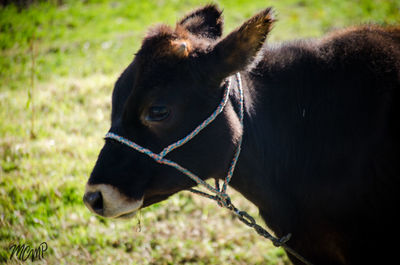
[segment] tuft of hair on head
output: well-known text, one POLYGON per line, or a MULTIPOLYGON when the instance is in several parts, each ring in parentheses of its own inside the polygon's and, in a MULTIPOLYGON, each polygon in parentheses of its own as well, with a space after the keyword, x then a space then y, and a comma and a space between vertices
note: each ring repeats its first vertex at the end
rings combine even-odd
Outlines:
POLYGON ((185 58, 189 57, 195 51, 205 50, 222 35, 223 22, 222 11, 215 5, 207 5, 190 13, 177 22, 175 29, 165 24, 158 25, 149 29, 147 34, 143 41, 141 49, 138 53, 149 59, 170 57, 185 58))
POLYGON ((162 58, 174 56, 180 58, 188 57, 192 47, 191 42, 189 35, 187 31, 181 28, 172 29, 169 25, 161 24, 153 27, 149 29, 147 34, 143 41, 142 46, 138 54, 144 55, 148 58, 162 58))

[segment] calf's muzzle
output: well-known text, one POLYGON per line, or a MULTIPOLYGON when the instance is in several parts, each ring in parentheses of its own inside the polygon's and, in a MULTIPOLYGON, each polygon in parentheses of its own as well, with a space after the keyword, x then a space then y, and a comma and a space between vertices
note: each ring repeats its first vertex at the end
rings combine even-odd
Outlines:
POLYGON ((124 194, 117 188, 109 184, 91 184, 87 183, 85 193, 83 197, 83 201, 89 210, 95 213, 104 217, 115 218, 128 218, 134 216, 137 210, 141 208, 143 204, 143 198, 137 199, 128 197, 124 194))

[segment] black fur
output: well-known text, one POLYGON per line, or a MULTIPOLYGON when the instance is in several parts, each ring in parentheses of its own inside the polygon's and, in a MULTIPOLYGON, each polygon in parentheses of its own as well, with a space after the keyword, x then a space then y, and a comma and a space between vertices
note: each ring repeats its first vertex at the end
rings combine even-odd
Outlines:
MULTIPOLYGON (((279 236, 293 233, 288 245, 315 264, 385 264, 395 262, 399 232, 398 211, 399 207, 400 153, 399 97, 400 83, 400 28, 387 28, 370 25, 333 32, 319 40, 296 41, 272 47, 264 46, 258 55, 257 63, 249 70, 241 71, 245 93, 245 117, 243 149, 231 185, 257 206, 269 227, 279 236)), ((186 37, 192 41, 193 49, 188 58, 155 57, 146 54, 147 49, 141 49, 132 64, 126 69, 117 82, 113 94, 111 130, 157 152, 169 144, 183 137, 204 120, 216 107, 222 95, 220 83, 225 76, 217 78, 219 68, 209 69, 209 59, 221 33, 214 30, 210 33, 214 37, 196 46, 195 25, 190 24, 186 37), (155 103, 169 106, 172 114, 166 121, 156 124, 145 123, 142 118, 148 107, 155 103)), ((106 141, 88 183, 109 183, 120 189, 127 196, 138 199, 144 196, 144 207, 164 199, 177 192, 192 187, 195 183, 174 169, 158 164, 148 157, 112 140, 106 141)), ((224 178, 235 148, 235 135, 241 131, 232 102, 237 100, 234 92, 222 115, 190 142, 169 154, 169 158, 205 178, 224 178)), ((179 37, 169 33, 162 28, 164 36, 179 37)), ((212 60, 223 61, 215 54, 212 60)), ((184 25, 191 17, 181 20, 184 25)), ((293 263, 300 264, 295 258, 291 257, 293 263)), ((245 65, 238 65, 237 69, 243 69, 245 65)))

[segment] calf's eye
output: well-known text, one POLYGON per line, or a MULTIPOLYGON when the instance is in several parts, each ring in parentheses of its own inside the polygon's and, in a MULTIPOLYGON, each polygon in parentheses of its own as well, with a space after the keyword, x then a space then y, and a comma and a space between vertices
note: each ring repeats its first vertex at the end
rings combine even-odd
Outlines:
POLYGON ((153 106, 148 109, 148 112, 145 118, 148 121, 161 121, 165 119, 169 116, 170 112, 170 110, 165 106, 153 106))

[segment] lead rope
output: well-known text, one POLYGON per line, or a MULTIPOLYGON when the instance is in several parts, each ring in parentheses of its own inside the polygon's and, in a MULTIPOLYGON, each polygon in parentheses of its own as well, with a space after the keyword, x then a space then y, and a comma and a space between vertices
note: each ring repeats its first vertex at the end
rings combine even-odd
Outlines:
MULTIPOLYGON (((106 134, 105 138, 113 139, 151 157, 158 163, 170 166, 176 169, 192 179, 197 185, 205 187, 209 192, 215 194, 214 195, 195 189, 189 189, 191 192, 216 201, 219 206, 226 208, 233 212, 241 222, 252 228, 260 235, 270 240, 277 247, 282 247, 299 260, 308 265, 313 265, 294 250, 285 244, 290 239, 291 234, 278 238, 274 237, 265 229, 256 223, 255 219, 245 211, 242 211, 236 208, 232 203, 230 197, 226 192, 229 183, 232 177, 241 150, 242 136, 239 139, 235 153, 221 188, 219 186, 217 178, 216 181, 215 188, 190 171, 189 170, 170 160, 165 158, 168 153, 188 142, 213 121, 223 110, 228 100, 231 86, 231 78, 225 84, 225 88, 222 100, 215 111, 204 121, 185 137, 166 147, 158 154, 154 153, 150 150, 139 145, 119 135, 109 132, 106 134)), ((237 72, 236 77, 240 96, 239 103, 239 119, 243 129, 244 104, 242 84, 240 74, 237 72)))

